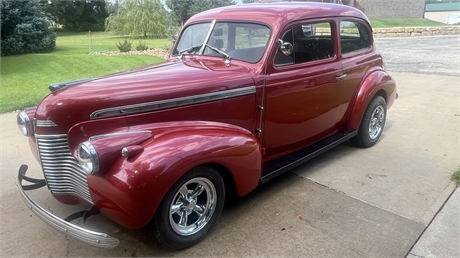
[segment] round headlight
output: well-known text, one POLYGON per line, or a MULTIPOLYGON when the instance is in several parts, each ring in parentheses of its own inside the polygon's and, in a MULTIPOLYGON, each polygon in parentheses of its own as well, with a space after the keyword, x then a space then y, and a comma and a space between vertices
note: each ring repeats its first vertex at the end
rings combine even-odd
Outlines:
POLYGON ((96 151, 92 144, 90 142, 86 141, 86 142, 81 143, 77 149, 77 159, 84 171, 88 174, 93 174, 97 172, 99 168, 99 159, 96 151))
POLYGON ((22 111, 17 114, 17 124, 20 130, 24 136, 32 136, 34 133, 32 124, 26 112, 22 111))

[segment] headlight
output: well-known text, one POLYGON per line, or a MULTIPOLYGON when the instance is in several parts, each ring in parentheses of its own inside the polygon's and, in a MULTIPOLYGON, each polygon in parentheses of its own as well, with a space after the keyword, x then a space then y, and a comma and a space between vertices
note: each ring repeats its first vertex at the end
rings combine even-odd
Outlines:
POLYGON ((20 130, 24 136, 32 136, 34 133, 32 124, 26 112, 22 111, 17 114, 17 124, 20 130))
POLYGON ((96 151, 92 144, 90 142, 86 141, 86 142, 81 143, 77 149, 77 159, 80 164, 85 172, 88 174, 92 174, 96 173, 99 169, 99 159, 96 151))

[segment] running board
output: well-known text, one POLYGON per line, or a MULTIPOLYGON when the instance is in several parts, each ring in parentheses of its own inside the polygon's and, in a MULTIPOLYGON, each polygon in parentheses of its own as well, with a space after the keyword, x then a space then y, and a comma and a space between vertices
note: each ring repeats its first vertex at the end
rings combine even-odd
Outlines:
POLYGON ((359 133, 356 131, 341 131, 317 143, 292 153, 286 156, 281 157, 267 162, 263 164, 263 172, 264 176, 260 180, 260 184, 263 184, 276 177, 296 167, 321 154, 335 147, 357 135, 359 133))

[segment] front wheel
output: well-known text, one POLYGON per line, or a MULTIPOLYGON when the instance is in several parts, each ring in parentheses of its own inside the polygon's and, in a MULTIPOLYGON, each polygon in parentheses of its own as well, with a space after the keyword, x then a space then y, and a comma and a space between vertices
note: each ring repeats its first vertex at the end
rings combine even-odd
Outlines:
POLYGON ((358 131, 358 135, 352 138, 351 141, 355 146, 363 148, 367 148, 372 146, 376 144, 382 134, 386 119, 386 112, 387 112, 385 99, 381 96, 375 96, 372 100, 367 108, 358 131))
POLYGON ((201 166, 193 169, 180 178, 167 193, 160 205, 151 223, 153 236, 162 244, 175 249, 183 249, 196 244, 205 238, 217 221, 223 207, 225 196, 225 187, 221 175, 213 168, 201 166))

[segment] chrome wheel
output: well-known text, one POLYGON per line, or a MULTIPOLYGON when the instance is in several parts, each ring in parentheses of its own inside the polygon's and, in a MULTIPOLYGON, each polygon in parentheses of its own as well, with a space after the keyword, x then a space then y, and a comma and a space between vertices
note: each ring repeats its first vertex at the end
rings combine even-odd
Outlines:
POLYGON ((379 105, 373 111, 370 118, 369 127, 369 136, 371 140, 374 140, 378 138, 383 128, 383 125, 385 121, 385 111, 383 106, 379 105))
POLYGON ((217 192, 212 182, 206 178, 200 177, 196 177, 183 184, 175 194, 170 205, 169 212, 169 221, 172 228, 177 234, 184 236, 192 235, 200 231, 209 221, 212 217, 216 206, 217 192))
POLYGON ((385 99, 381 96, 375 96, 371 101, 367 107, 358 130, 358 134, 350 140, 355 146, 363 148, 367 148, 372 146, 376 144, 381 136, 385 125, 386 115, 386 103, 385 99))

